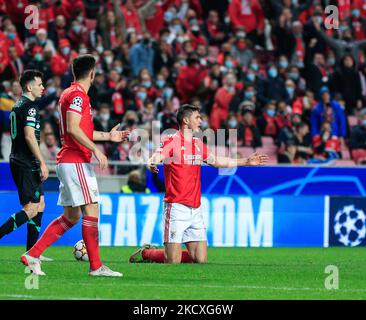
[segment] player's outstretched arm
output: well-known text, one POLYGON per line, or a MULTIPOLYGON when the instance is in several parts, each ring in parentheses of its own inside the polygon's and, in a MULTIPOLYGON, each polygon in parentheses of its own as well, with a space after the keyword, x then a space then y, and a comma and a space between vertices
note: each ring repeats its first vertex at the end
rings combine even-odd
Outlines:
POLYGON ((118 126, 119 128, 120 124, 117 124, 110 132, 94 131, 93 134, 93 141, 104 141, 121 142, 127 139, 128 139, 129 135, 130 135, 130 131, 118 131, 118 126))
POLYGON ((44 181, 48 178, 49 172, 44 159, 40 150, 35 134, 35 130, 33 127, 29 126, 25 126, 24 129, 24 134, 27 145, 37 160, 40 162, 41 176, 42 181, 44 181))
POLYGON ((206 163, 215 167, 220 168, 230 168, 242 166, 254 166, 263 165, 268 162, 268 156, 255 152, 247 158, 241 158, 237 159, 225 157, 218 157, 213 154, 210 154, 206 161, 206 163))
POLYGON ((105 169, 108 165, 108 161, 106 156, 97 148, 95 144, 91 141, 80 127, 81 115, 74 112, 67 112, 66 119, 67 128, 67 132, 79 143, 93 152, 99 163, 101 169, 105 169))

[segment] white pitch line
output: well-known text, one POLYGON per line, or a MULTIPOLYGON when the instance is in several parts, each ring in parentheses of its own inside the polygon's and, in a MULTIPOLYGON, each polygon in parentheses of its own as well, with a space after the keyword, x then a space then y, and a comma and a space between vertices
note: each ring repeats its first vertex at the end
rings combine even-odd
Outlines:
POLYGON ((80 297, 72 297, 52 296, 45 296, 31 295, 11 294, 0 294, 0 297, 9 298, 31 299, 42 300, 50 299, 53 300, 91 300, 89 299, 96 300, 105 300, 102 298, 80 297))
MULTIPOLYGON (((206 288, 229 289, 246 289, 265 290, 288 291, 310 291, 337 292, 366 292, 366 289, 346 289, 328 290, 324 288, 298 287, 283 287, 265 286, 243 285, 202 285, 198 286, 194 285, 182 285, 160 284, 136 283, 136 286, 143 287, 168 287, 193 288, 191 287, 200 288, 206 288)), ((31 298, 47 299, 76 299, 74 300, 83 299, 100 299, 98 298, 80 298, 74 297, 72 298, 56 296, 58 297, 47 296, 49 297, 32 296, 28 296, 31 298)), ((69 283, 68 286, 91 287, 95 287, 95 284, 91 283, 69 283)), ((104 283, 103 286, 111 286, 115 287, 117 283, 104 283)), ((25 298, 29 297, 26 295, 19 295, 19 298, 23 297, 25 298)), ((126 286, 130 286, 135 284, 128 283, 126 286)), ((10 295, 4 295, 0 294, 0 296, 12 296, 10 295)), ((15 298, 18 295, 14 295, 15 298)))

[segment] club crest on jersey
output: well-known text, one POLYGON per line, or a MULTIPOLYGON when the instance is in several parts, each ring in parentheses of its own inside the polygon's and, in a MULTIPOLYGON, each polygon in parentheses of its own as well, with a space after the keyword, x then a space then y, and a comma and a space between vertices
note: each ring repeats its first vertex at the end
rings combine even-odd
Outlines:
POLYGON ((32 117, 34 117, 36 114, 36 109, 35 108, 31 108, 30 110, 29 108, 28 114, 32 117))

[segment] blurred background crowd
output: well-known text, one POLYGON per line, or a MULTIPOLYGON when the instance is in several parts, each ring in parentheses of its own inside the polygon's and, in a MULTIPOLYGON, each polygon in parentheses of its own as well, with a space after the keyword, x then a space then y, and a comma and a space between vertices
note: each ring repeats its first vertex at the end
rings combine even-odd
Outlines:
MULTIPOLYGON (((96 76, 89 93, 94 111, 95 130, 108 131, 118 123, 122 123, 122 128, 131 130, 136 128, 151 129, 152 121, 156 120, 156 129, 162 131, 168 128, 177 128, 175 113, 182 103, 200 104, 202 112, 202 129, 237 129, 238 153, 245 156, 255 149, 269 154, 272 163, 320 163, 332 161, 342 164, 363 164, 366 160, 366 0, 346 0, 330 1, 308 0, 57 0, 0 0, 0 129, 1 141, 0 158, 8 159, 10 150, 9 113, 15 101, 22 93, 17 80, 24 69, 35 68, 44 72, 45 94, 39 102, 42 116, 42 150, 47 160, 54 160, 60 147, 57 104, 60 94, 73 81, 69 63, 79 54, 91 53, 97 60, 96 76), (23 27, 26 18, 25 7, 30 4, 39 7, 39 28, 30 30, 23 27), (340 14, 335 28, 329 30, 324 26, 327 16, 324 9, 328 5, 336 5, 340 14)), ((130 141, 119 144, 101 144, 100 148, 113 160, 129 161, 130 141)), ((119 172, 126 173, 135 168, 131 166, 119 172)), ((146 148, 153 148, 150 140, 146 148)))

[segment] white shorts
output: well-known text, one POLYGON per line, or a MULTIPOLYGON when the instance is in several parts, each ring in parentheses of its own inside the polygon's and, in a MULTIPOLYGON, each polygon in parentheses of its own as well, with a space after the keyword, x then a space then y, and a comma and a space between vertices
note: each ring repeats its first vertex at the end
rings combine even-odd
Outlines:
POLYGON ((93 166, 88 163, 61 163, 56 166, 56 172, 57 176, 60 181, 59 192, 58 205, 63 206, 70 206, 75 207, 87 204, 94 203, 99 201, 99 194, 96 176, 93 166))
POLYGON ((182 204, 176 203, 164 203, 164 243, 185 243, 195 241, 207 241, 206 229, 201 211, 201 207, 197 208, 188 207, 182 204))

